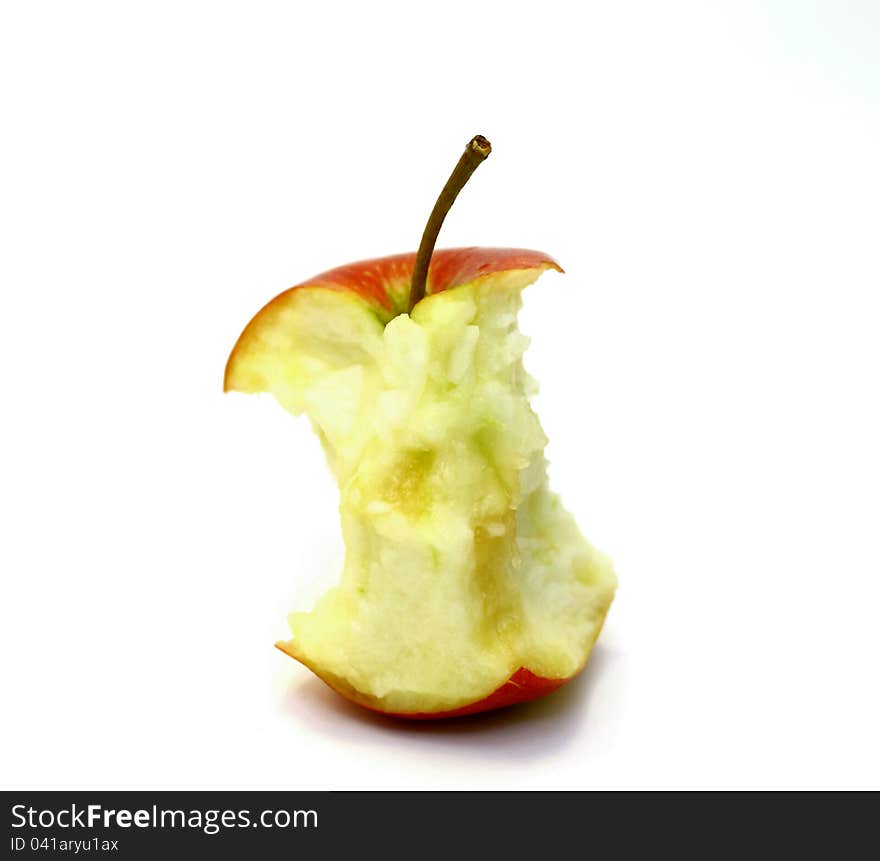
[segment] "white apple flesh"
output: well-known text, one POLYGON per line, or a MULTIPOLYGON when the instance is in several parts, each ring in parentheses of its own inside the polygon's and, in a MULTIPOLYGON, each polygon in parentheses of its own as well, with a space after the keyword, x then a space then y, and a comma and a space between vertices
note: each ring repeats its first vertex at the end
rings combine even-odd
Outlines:
MULTIPOLYGON (((284 293, 257 315, 239 339, 227 367, 226 388, 247 392, 271 392, 288 412, 309 415, 338 484, 346 557, 341 579, 310 612, 290 615, 292 638, 279 647, 307 665, 338 691, 363 705, 387 713, 416 717, 462 713, 514 700, 496 693, 526 677, 555 683, 570 678, 583 667, 615 593, 616 579, 608 559, 591 547, 548 485, 544 449, 547 440, 528 401, 534 385, 521 364, 527 340, 516 327, 522 289, 555 264, 543 254, 503 249, 455 249, 434 252, 428 295, 408 314, 398 314, 412 254, 343 267, 284 293)), ((545 691, 537 685, 517 698, 525 700, 545 691)))

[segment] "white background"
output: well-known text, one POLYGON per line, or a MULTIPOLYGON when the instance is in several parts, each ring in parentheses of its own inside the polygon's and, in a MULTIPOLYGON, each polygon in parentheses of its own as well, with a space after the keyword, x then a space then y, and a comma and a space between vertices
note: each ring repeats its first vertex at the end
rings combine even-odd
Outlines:
POLYGON ((880 785, 877 616, 880 599, 880 11, 872 2, 448 2, 442 3, 4 3, 0 20, 2 432, 2 782, 5 788, 346 788, 845 787, 880 785), (246 321, 271 295, 326 268, 356 259, 415 248, 434 198, 466 141, 480 131, 495 147, 449 218, 440 243, 530 246, 556 255, 568 274, 549 274, 528 293, 521 326, 534 338, 526 363, 543 384, 536 406, 551 440, 552 480, 590 538, 615 558, 621 588, 587 672, 555 697, 503 713, 441 725, 399 725, 358 712, 273 648, 291 607, 308 605, 342 564, 334 488, 310 429, 267 400, 220 394, 225 358, 246 321))

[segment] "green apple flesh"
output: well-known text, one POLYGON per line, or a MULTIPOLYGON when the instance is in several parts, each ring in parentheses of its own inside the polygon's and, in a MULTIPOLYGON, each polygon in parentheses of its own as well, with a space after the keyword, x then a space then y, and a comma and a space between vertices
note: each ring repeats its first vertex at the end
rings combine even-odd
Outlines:
POLYGON ((337 482, 346 558, 340 583, 323 596, 311 612, 290 615, 292 639, 282 647, 339 690, 371 708, 401 715, 451 712, 487 698, 522 667, 542 679, 568 679, 584 665, 614 594, 616 579, 609 561, 589 544, 548 484, 544 432, 528 401, 534 385, 521 364, 527 341, 516 326, 522 291, 543 270, 534 268, 499 271, 424 298, 409 314, 382 314, 359 294, 306 285, 292 291, 246 339, 243 334, 230 361, 226 387, 248 392, 271 392, 290 413, 309 415, 337 482))

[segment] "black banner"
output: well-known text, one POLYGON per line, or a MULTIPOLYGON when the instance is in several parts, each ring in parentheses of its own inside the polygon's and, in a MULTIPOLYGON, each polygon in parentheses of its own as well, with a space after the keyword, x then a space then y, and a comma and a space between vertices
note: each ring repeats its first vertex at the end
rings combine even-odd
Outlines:
POLYGON ((3 794, 6 811, 6 857, 25 859, 114 858, 136 859, 177 858, 263 858, 278 852, 287 858, 342 857, 342 851, 366 858, 435 858, 440 851, 456 859, 480 857, 523 857, 527 854, 583 849, 583 853, 661 850, 710 858, 720 849, 789 857, 795 845, 806 836, 813 851, 827 850, 836 858, 866 847, 865 820, 854 810, 844 813, 842 804, 830 805, 827 796, 802 796, 799 804, 779 804, 771 794, 732 799, 729 793, 690 795, 685 804, 672 798, 633 803, 628 796, 598 793, 342 792, 32 792, 3 794))

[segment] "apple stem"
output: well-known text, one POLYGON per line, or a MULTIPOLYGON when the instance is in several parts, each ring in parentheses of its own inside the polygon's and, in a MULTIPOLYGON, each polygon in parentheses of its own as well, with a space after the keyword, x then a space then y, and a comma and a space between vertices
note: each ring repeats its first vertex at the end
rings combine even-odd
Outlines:
POLYGON ((458 163, 447 181, 436 202, 424 230, 416 258, 411 285, 407 311, 411 313, 416 304, 425 296, 430 262, 441 227, 447 214, 459 193, 479 165, 487 158, 491 151, 491 145, 487 139, 481 135, 476 135, 468 144, 458 163))

